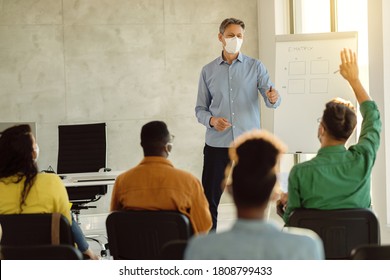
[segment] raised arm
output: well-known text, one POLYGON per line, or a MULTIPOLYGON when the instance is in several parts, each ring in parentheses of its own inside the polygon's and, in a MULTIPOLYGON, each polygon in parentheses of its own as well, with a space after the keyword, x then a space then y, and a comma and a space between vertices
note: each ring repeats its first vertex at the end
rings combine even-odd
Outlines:
POLYGON ((356 53, 351 50, 343 49, 340 54, 341 61, 340 68, 340 74, 348 81, 352 88, 354 92, 358 102, 360 104, 371 99, 362 85, 359 78, 359 72, 356 53))

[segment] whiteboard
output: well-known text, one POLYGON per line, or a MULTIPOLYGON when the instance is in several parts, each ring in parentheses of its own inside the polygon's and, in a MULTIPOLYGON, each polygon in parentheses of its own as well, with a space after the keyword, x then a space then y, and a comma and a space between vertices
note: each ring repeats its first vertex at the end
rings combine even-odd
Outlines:
MULTIPOLYGON (((287 144, 289 153, 316 153, 321 146, 317 138, 318 123, 317 119, 322 116, 326 103, 336 96, 349 100, 356 106, 356 99, 353 92, 348 83, 337 71, 340 64, 340 51, 344 48, 349 48, 357 52, 357 32, 335 32, 331 33, 276 35, 276 43, 275 84, 282 98, 282 103, 274 112, 274 134, 287 144)), ((357 141, 355 133, 350 140, 351 144, 357 141)))

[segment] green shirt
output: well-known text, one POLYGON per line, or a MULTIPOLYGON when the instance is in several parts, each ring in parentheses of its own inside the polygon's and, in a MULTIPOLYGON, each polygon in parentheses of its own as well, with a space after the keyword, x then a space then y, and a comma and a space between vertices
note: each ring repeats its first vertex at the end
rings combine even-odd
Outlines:
POLYGON ((331 209, 356 208, 369 208, 371 204, 370 187, 371 171, 375 161, 380 142, 381 121, 379 111, 374 101, 366 101, 361 104, 360 109, 363 119, 361 132, 358 143, 346 149, 344 145, 330 146, 321 148, 313 159, 294 166, 291 170, 288 181, 288 201, 286 210, 283 219, 287 224, 290 214, 297 208, 331 209))

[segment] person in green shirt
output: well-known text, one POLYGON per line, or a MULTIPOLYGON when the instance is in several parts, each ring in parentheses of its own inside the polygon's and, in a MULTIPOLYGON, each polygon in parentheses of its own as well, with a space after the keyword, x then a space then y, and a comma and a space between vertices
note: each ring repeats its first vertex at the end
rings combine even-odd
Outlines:
POLYGON ((346 143, 356 127, 357 119, 355 109, 350 102, 337 98, 332 100, 326 104, 323 116, 319 119, 318 136, 321 146, 317 154, 313 159, 296 165, 291 169, 288 180, 288 193, 281 196, 280 203, 284 208, 283 218, 287 225, 291 213, 297 208, 326 209, 367 208, 371 207, 370 185, 371 173, 376 157, 380 142, 381 123, 379 111, 376 104, 366 92, 359 78, 359 72, 356 54, 350 50, 343 49, 340 54, 341 59, 340 74, 348 81, 354 92, 360 107, 360 111, 363 118, 360 136, 357 144, 346 148, 346 143))

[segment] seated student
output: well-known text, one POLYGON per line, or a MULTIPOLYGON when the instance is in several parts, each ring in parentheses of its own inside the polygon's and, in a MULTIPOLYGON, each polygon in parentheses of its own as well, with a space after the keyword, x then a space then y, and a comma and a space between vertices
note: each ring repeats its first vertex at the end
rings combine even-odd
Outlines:
POLYGON ((229 231, 218 233, 213 232, 206 235, 200 235, 190 240, 185 253, 185 259, 270 259, 274 260, 281 259, 324 259, 324 254, 322 242, 316 234, 309 230, 302 230, 303 235, 283 232, 265 219, 265 210, 271 197, 275 195, 273 192, 277 179, 275 167, 279 159, 280 154, 284 151, 284 145, 271 134, 263 130, 255 130, 246 133, 237 138, 234 147, 229 148, 229 154, 232 164, 228 166, 225 174, 231 174, 231 182, 227 181, 228 189, 232 195, 237 211, 237 220, 229 231), (228 170, 233 166, 232 171, 228 170))
POLYGON ((344 49, 341 53, 340 73, 348 81, 354 92, 360 107, 360 111, 363 118, 360 136, 357 144, 346 149, 345 144, 355 128, 357 121, 356 113, 351 103, 340 99, 334 99, 326 104, 318 129, 318 138, 321 144, 321 148, 313 159, 294 166, 289 174, 288 185, 288 194, 282 195, 281 204, 285 206, 284 220, 287 224, 290 214, 297 208, 330 209, 357 208, 367 208, 371 207, 370 184, 371 171, 375 161, 380 142, 381 123, 379 111, 376 104, 367 94, 360 81, 356 54, 349 50, 344 49))
POLYGON ((38 173, 38 168, 36 163, 39 153, 39 148, 32 133, 30 125, 19 125, 7 129, 0 133, 0 214, 52 213, 57 212, 65 216, 72 226, 72 232, 77 245, 81 251, 91 259, 99 259, 90 249, 77 223, 72 221, 68 196, 66 189, 60 178, 56 174, 42 173, 38 173))
POLYGON ((144 154, 143 160, 135 167, 125 172, 117 177, 115 183, 112 194, 111 205, 111 211, 122 210, 176 210, 186 215, 190 220, 193 227, 194 233, 203 232, 208 232, 212 224, 208 203, 201 184, 199 180, 190 173, 175 168, 167 158, 171 152, 173 136, 169 132, 165 123, 161 121, 152 121, 143 126, 141 132, 141 144, 144 154))

